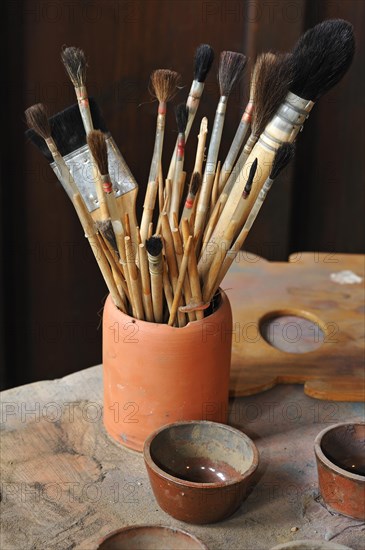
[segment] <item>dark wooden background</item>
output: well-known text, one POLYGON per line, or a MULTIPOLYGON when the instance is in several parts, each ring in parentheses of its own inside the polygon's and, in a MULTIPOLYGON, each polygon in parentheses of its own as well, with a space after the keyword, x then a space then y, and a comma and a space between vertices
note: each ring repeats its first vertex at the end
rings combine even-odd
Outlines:
MULTIPOLYGON (((106 289, 70 203, 44 159, 24 138, 24 109, 35 102, 44 101, 54 113, 74 102, 74 93, 59 59, 62 44, 75 45, 84 48, 89 61, 88 90, 99 101, 110 129, 142 189, 146 182, 154 139, 156 104, 152 103, 147 88, 150 72, 157 68, 171 68, 180 71, 185 87, 174 102, 183 101, 192 79, 192 61, 195 49, 202 42, 210 43, 218 56, 222 49, 244 51, 251 58, 245 77, 230 99, 220 158, 224 159, 247 99, 248 75, 256 54, 269 49, 283 51, 291 48, 302 31, 326 18, 341 17, 354 23, 357 41, 357 53, 352 67, 342 82, 316 105, 299 140, 296 160, 273 190, 247 243, 247 249, 270 259, 285 260, 293 250, 364 252, 364 180, 364 26, 365 2, 361 0, 256 0, 101 0, 87 1, 7 0, 2 7, 3 67, 2 92, 3 119, 6 126, 3 143, 1 223, 2 297, 1 319, 3 323, 1 356, 7 367, 2 369, 2 385, 8 387, 41 379, 58 377, 101 362, 100 316, 106 289)), ((218 94, 216 62, 209 76, 192 137, 196 135, 200 117, 206 114, 212 124, 218 94)), ((176 136, 173 109, 169 111, 165 152, 165 171, 176 136)), ((192 168, 194 139, 190 138, 188 149, 188 170, 192 168)))

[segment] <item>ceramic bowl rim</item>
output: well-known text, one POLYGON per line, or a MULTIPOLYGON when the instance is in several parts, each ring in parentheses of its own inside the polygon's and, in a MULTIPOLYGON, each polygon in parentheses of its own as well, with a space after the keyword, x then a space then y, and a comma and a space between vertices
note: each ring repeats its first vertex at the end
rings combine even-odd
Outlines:
POLYGON ((342 427, 349 426, 357 426, 355 425, 365 426, 365 422, 356 421, 352 422, 350 421, 348 422, 338 423, 327 427, 320 431, 316 437, 314 443, 314 451, 316 456, 320 462, 330 470, 341 476, 354 481, 359 481, 365 483, 365 476, 359 475, 361 474, 356 474, 342 468, 327 458, 322 449, 322 443, 324 435, 331 431, 335 430, 342 427))
POLYGON ((137 531, 140 529, 152 529, 162 529, 181 533, 187 536, 192 539, 196 542, 201 545, 201 550, 208 550, 208 548, 202 540, 197 537, 193 534, 185 530, 178 527, 156 524, 138 524, 134 525, 128 525, 124 527, 115 530, 108 533, 101 539, 98 542, 97 550, 98 550, 101 544, 108 541, 112 537, 120 533, 131 531, 137 531))
POLYGON ((183 487, 200 488, 221 488, 238 484, 252 475, 256 470, 259 464, 259 453, 255 444, 245 433, 228 425, 216 422, 200 420, 200 421, 193 420, 189 421, 180 421, 164 425, 153 432, 147 437, 144 444, 143 453, 145 464, 160 477, 172 482, 183 487), (208 482, 207 483, 188 481, 172 475, 168 473, 157 465, 153 459, 150 451, 151 445, 155 437, 165 430, 178 426, 192 425, 190 424, 213 424, 218 427, 225 429, 244 439, 249 445, 253 453, 252 463, 246 471, 233 479, 224 481, 208 482))

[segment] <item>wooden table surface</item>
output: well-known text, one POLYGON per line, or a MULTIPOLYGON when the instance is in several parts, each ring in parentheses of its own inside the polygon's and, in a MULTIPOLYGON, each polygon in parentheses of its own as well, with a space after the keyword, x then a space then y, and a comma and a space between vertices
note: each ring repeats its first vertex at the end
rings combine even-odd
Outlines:
POLYGON ((230 402, 230 422, 253 438, 260 452, 260 479, 252 493, 235 514, 224 522, 207 526, 187 525, 175 520, 160 510, 153 497, 141 455, 120 447, 107 437, 102 425, 102 383, 101 366, 96 366, 54 381, 44 381, 8 390, 2 393, 1 482, 1 535, 0 546, 3 550, 58 549, 94 549, 100 537, 122 526, 146 523, 181 527, 200 537, 211 550, 234 550, 269 549, 282 542, 303 539, 328 540, 346 545, 355 550, 363 549, 364 523, 328 512, 319 495, 313 447, 314 438, 320 430, 332 423, 364 419, 364 407, 362 403, 332 402, 314 399, 305 394, 301 385, 280 385, 254 396, 235 398, 230 402))

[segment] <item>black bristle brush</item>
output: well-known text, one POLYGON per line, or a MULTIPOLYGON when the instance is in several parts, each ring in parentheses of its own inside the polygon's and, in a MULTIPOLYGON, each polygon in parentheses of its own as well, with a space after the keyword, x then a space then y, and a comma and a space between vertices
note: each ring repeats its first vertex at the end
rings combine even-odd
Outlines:
MULTIPOLYGON (((316 100, 324 94, 342 78, 351 64, 355 48, 353 29, 350 23, 339 19, 335 19, 322 22, 306 32, 298 41, 294 48, 290 59, 291 71, 291 80, 287 96, 266 127, 247 160, 249 165, 257 156, 260 168, 255 176, 250 197, 246 202, 246 206, 241 223, 245 222, 252 206, 262 186, 270 174, 276 151, 283 142, 293 143, 303 125, 316 100)), ((210 240, 209 244, 218 243, 241 198, 245 183, 242 172, 238 175, 210 240)), ((211 260, 206 251, 201 257, 199 264, 199 271, 202 278, 209 269, 211 260)))
POLYGON ((188 192, 184 206, 183 212, 181 217, 181 221, 186 218, 189 222, 193 212, 197 194, 198 194, 201 185, 202 179, 202 175, 198 172, 194 172, 191 179, 188 192))
MULTIPOLYGON (((196 113, 198 109, 205 85, 205 81, 213 63, 214 59, 214 52, 210 45, 206 44, 201 44, 196 50, 194 60, 194 76, 187 100, 186 105, 189 111, 188 121, 186 126, 185 135, 185 140, 187 141, 196 113)), ((175 168, 177 144, 176 144, 171 160, 167 176, 167 179, 173 180, 175 168)))
POLYGON ((181 190, 180 185, 181 176, 183 169, 185 150, 185 133, 188 120, 189 110, 185 103, 181 103, 176 107, 175 112, 178 134, 176 156, 176 160, 170 205, 169 216, 171 225, 172 227, 174 212, 177 216, 179 215, 181 190))
POLYGON ((194 231, 194 236, 201 234, 203 229, 210 204, 210 200, 212 187, 217 164, 219 150, 224 123, 226 108, 229 96, 233 87, 243 75, 243 71, 247 61, 246 56, 241 53, 226 51, 221 52, 218 76, 220 91, 220 99, 217 108, 212 130, 208 151, 205 169, 197 207, 194 231))
POLYGON ((151 281, 151 289, 153 312, 155 322, 159 323, 163 322, 163 260, 162 253, 163 243, 160 236, 153 236, 146 240, 146 245, 149 269, 151 281))

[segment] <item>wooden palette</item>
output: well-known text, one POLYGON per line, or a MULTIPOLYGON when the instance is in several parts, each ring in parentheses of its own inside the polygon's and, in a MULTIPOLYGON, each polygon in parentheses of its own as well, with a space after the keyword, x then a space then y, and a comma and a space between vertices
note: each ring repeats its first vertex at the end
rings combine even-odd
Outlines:
MULTIPOLYGON (((327 253, 296 253, 291 256, 288 263, 269 262, 260 257, 242 252, 239 260, 234 263, 221 286, 229 297, 233 312, 233 346, 230 391, 232 396, 247 396, 266 390, 280 383, 303 383, 306 395, 320 399, 343 401, 364 401, 365 397, 364 336, 364 283, 340 284, 331 279, 331 275, 348 269, 364 279, 364 256, 327 253), (282 331, 281 344, 287 351, 280 350, 268 343, 260 334, 260 327, 267 318, 281 316, 300 316, 317 324, 324 333, 324 341, 317 349, 304 353, 296 353, 300 336, 300 321, 298 320, 297 333, 291 318, 286 326, 278 325, 282 331)), ((313 340, 318 338, 318 331, 313 330, 313 340)))

